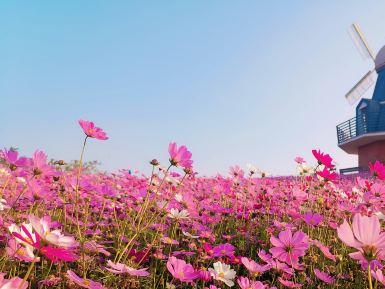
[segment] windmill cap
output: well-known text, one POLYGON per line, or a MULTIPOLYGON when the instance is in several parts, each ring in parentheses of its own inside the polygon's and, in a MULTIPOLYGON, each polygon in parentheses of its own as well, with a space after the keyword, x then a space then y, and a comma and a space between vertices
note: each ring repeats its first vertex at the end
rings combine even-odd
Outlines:
POLYGON ((385 46, 381 48, 377 54, 375 60, 375 68, 377 72, 385 68, 385 46))

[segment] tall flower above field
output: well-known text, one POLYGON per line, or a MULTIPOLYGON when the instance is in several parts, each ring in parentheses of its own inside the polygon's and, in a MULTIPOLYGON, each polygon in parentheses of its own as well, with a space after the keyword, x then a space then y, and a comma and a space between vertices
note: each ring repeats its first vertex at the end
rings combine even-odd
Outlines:
POLYGON ((78 122, 81 127, 86 135, 91 138, 94 138, 100 140, 107 140, 108 138, 105 132, 100 128, 95 126, 93 122, 80 119, 78 122))
POLYGON ((379 178, 381 180, 385 180, 385 167, 381 162, 377 161, 374 164, 370 163, 369 164, 369 168, 372 175, 379 178))
POLYGON ((19 155, 17 151, 12 149, 9 150, 5 149, 1 151, 0 157, 4 159, 4 160, 8 165, 11 171, 13 171, 20 167, 26 166, 28 162, 28 159, 25 157, 19 157, 19 155))
POLYGON ((183 145, 179 147, 177 145, 174 141, 169 144, 168 150, 170 157, 170 161, 171 165, 176 166, 181 166, 185 168, 191 168, 192 166, 193 161, 191 160, 192 154, 191 152, 187 150, 187 147, 183 145))
POLYGON ((334 166, 332 163, 333 160, 329 154, 326 154, 322 153, 319 149, 318 151, 314 149, 313 148, 312 153, 317 160, 319 165, 323 165, 327 168, 333 168, 334 166))
POLYGON ((270 240, 274 247, 269 250, 273 257, 278 259, 281 261, 285 262, 290 265, 298 263, 300 257, 305 255, 305 253, 309 246, 308 238, 306 234, 301 231, 297 231, 293 235, 290 229, 286 229, 286 230, 279 233, 278 238, 271 236, 270 240))
POLYGON ((369 262, 375 259, 384 253, 385 247, 385 233, 380 231, 380 223, 378 217, 374 215, 370 217, 359 214, 354 214, 353 220, 352 229, 346 220, 344 220, 343 224, 337 228, 337 232, 338 236, 345 244, 349 246, 357 249, 358 251, 348 255, 354 259, 365 262, 365 261, 369 262))

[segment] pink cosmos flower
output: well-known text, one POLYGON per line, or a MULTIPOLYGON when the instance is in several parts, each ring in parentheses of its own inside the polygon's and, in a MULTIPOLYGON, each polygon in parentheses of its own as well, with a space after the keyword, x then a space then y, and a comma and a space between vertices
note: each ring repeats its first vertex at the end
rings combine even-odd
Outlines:
POLYGON ((178 259, 175 257, 170 257, 166 265, 168 270, 172 275, 175 278, 183 282, 191 282, 195 279, 199 277, 199 271, 196 271, 191 264, 187 264, 184 260, 178 259))
POLYGON ((313 213, 309 211, 305 213, 303 218, 305 222, 309 225, 313 227, 318 225, 318 224, 322 222, 323 218, 323 216, 317 213, 313 213))
POLYGON ((278 278, 278 279, 281 284, 287 287, 292 288, 298 288, 302 287, 302 285, 298 283, 296 283, 292 281, 284 279, 281 277, 278 278))
POLYGON ((108 289, 101 284, 101 283, 88 279, 84 279, 75 274, 73 271, 69 270, 67 272, 67 276, 70 280, 78 285, 83 288, 94 289, 108 289))
POLYGON ((374 278, 375 279, 383 285, 385 285, 385 278, 382 271, 379 269, 375 270, 377 271, 372 270, 372 275, 374 278))
POLYGON ((331 276, 326 273, 321 271, 317 269, 314 269, 314 273, 318 279, 319 279, 324 282, 328 284, 330 284, 334 283, 335 279, 331 276))
POLYGON ((47 155, 43 152, 44 151, 36 150, 30 160, 29 165, 31 167, 33 175, 35 176, 42 175, 50 175, 54 174, 54 171, 52 166, 47 163, 47 155))
POLYGON ((378 217, 374 215, 370 217, 359 214, 355 214, 353 218, 352 230, 351 228, 346 220, 344 220, 343 224, 337 228, 337 232, 338 236, 345 244, 358 250, 358 252, 352 253, 348 255, 352 258, 361 261, 366 261, 370 262, 380 256, 384 253, 385 245, 385 233, 381 233, 380 228, 380 223, 378 217))
POLYGON ((240 288, 243 289, 265 289, 266 287, 262 282, 258 281, 250 281, 248 278, 244 277, 239 277, 237 280, 237 282, 240 288))
POLYGON ((191 168, 192 166, 193 161, 191 159, 192 154, 191 152, 187 150, 186 146, 183 145, 178 148, 176 143, 172 141, 169 145, 168 150, 170 157, 170 163, 175 166, 179 166, 179 165, 185 168, 191 168))
POLYGON ((85 243, 84 244, 84 248, 92 252, 99 253, 100 253, 108 257, 112 254, 106 250, 103 245, 98 244, 96 241, 92 240, 85 243))
POLYGON ((336 257, 332 254, 327 246, 323 245, 320 241, 316 240, 312 240, 311 243, 320 249, 322 253, 323 253, 325 257, 335 262, 336 261, 336 257))
POLYGON ((272 257, 271 254, 268 253, 264 250, 262 249, 258 251, 258 255, 263 261, 267 263, 267 262, 271 261, 272 257))
POLYGON ((372 175, 379 178, 381 180, 385 180, 385 167, 381 162, 377 161, 374 164, 370 163, 369 164, 369 168, 372 175))
POLYGON ((230 175, 231 175, 235 177, 242 177, 244 176, 244 172, 241 167, 240 167, 237 165, 230 167, 230 175))
POLYGON ((216 246, 212 248, 212 256, 215 257, 226 257, 224 256, 230 257, 234 256, 235 247, 232 245, 228 243, 224 243, 226 244, 221 244, 216 246))
POLYGON ((27 289, 28 287, 28 282, 18 277, 14 277, 10 279, 6 279, 4 278, 5 274, 4 273, 0 273, 0 289, 27 289))
POLYGON ((205 270, 201 269, 203 270, 199 270, 199 275, 198 277, 199 279, 205 281, 203 282, 207 282, 211 280, 212 278, 211 273, 209 271, 205 270))
POLYGON ((287 229, 284 231, 280 232, 278 238, 271 236, 270 240, 274 247, 269 250, 273 257, 278 259, 281 261, 285 262, 290 265, 298 263, 300 257, 305 255, 305 253, 309 246, 308 239, 307 235, 301 231, 298 231, 292 234, 291 230, 287 229))
POLYGON ((108 271, 117 274, 122 274, 126 273, 132 276, 140 276, 142 277, 149 276, 149 272, 147 272, 147 268, 139 269, 135 269, 124 264, 120 263, 114 263, 111 261, 109 259, 107 263, 110 268, 106 268, 108 271))
POLYGON ((263 273, 271 268, 271 265, 269 264, 265 265, 261 265, 252 260, 249 259, 245 257, 242 257, 241 260, 242 264, 246 267, 249 272, 254 275, 263 273))
POLYGON ((15 171, 18 167, 22 167, 27 165, 28 161, 28 159, 24 157, 18 157, 18 151, 10 149, 10 150, 5 149, 1 151, 1 155, 2 157, 8 165, 11 170, 11 171, 15 171))
POLYGON ((325 167, 330 169, 334 167, 334 166, 332 163, 333 159, 331 158, 329 154, 326 154, 322 153, 319 149, 318 151, 314 149, 313 148, 312 153, 317 160, 319 165, 322 165, 322 163, 325 167))
POLYGON ((326 181, 335 182, 337 180, 338 174, 334 172, 332 172, 325 167, 322 171, 317 171, 317 175, 321 177, 326 181))
POLYGON ((302 157, 298 156, 294 159, 296 163, 301 164, 305 163, 305 161, 302 157))
POLYGON ((94 138, 100 140, 107 140, 108 138, 105 132, 100 128, 95 126, 93 122, 80 119, 78 122, 81 127, 86 135, 91 138, 94 138))

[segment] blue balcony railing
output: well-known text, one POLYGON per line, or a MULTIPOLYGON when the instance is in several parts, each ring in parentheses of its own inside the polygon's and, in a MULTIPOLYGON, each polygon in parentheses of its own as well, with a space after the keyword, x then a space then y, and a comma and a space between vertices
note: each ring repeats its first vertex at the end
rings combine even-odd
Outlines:
POLYGON ((338 144, 341 144, 350 140, 358 136, 369 133, 385 131, 385 115, 378 113, 372 113, 370 114, 365 114, 359 115, 344 122, 338 125, 337 126, 337 134, 338 144))

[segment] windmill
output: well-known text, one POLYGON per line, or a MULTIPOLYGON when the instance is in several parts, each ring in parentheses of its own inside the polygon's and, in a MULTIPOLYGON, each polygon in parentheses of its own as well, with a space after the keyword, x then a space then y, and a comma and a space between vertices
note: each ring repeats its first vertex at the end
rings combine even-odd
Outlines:
POLYGON ((351 105, 359 101, 356 107, 356 116, 338 125, 337 126, 337 132, 338 146, 346 152, 350 154, 358 154, 358 167, 349 169, 341 170, 341 173, 367 169, 368 163, 378 160, 385 162, 385 46, 380 49, 376 56, 366 40, 361 30, 357 24, 352 24, 350 28, 350 35, 360 53, 364 58, 371 59, 374 63, 374 68, 368 71, 348 92, 345 97, 351 105), (367 98, 362 98, 365 94, 375 82, 374 92, 371 99, 367 98), (377 74, 377 79, 375 80, 377 74))

